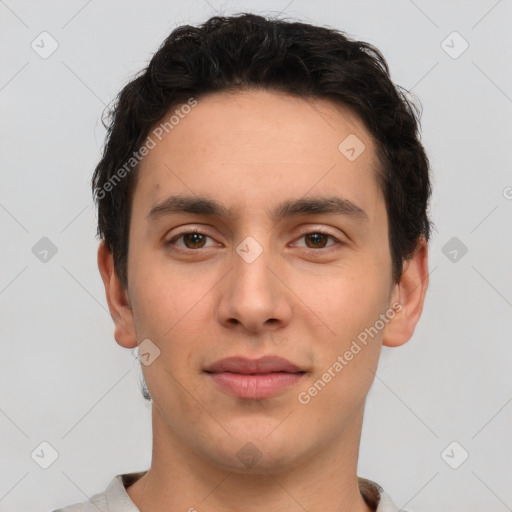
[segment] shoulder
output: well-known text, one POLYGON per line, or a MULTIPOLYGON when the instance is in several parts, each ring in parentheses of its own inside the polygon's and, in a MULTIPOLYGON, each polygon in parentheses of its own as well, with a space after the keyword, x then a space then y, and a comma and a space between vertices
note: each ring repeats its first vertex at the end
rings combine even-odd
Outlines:
MULTIPOLYGON (((385 492, 381 486, 374 481, 359 477, 358 480, 359 489, 367 505, 376 512, 399 512, 399 510, 392 501, 389 495, 385 492)), ((400 510, 400 512, 408 512, 404 510, 400 510)))
POLYGON ((63 508, 59 508, 51 512, 99 512, 97 511, 106 512, 111 512, 111 509, 107 508, 108 507, 107 502, 106 491, 101 493, 94 495, 89 501, 70 505, 63 508))
POLYGON ((115 476, 111 481, 106 490, 91 497, 89 501, 74 504, 61 508, 57 509, 51 512, 140 512, 129 497, 125 488, 142 476, 144 472, 139 473, 130 473, 115 476))
POLYGON ((53 512, 112 512, 108 505, 108 501, 107 497, 109 489, 111 489, 113 483, 115 483, 118 479, 121 486, 122 484, 120 476, 116 476, 111 482, 106 491, 96 494, 90 498, 90 500, 86 502, 77 503, 52 511, 53 512))

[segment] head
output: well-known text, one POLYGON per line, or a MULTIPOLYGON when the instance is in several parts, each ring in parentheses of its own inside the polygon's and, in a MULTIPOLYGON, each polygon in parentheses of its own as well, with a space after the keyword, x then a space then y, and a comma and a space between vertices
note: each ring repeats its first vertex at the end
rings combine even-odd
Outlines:
POLYGON ((247 15, 226 18, 214 17, 199 27, 183 26, 171 32, 144 71, 122 90, 112 110, 104 153, 94 173, 93 188, 98 207, 99 263, 119 345, 132 349, 146 339, 160 355, 143 369, 158 422, 193 451, 230 468, 242 466, 235 453, 250 441, 262 453, 261 467, 278 467, 315 453, 345 431, 355 437, 382 343, 393 347, 409 340, 421 314, 427 283, 428 202, 430 194, 429 164, 419 137, 418 114, 406 95, 392 83, 384 57, 370 44, 351 40, 337 30, 247 15), (287 359, 301 369, 301 378, 281 392, 267 398, 237 397, 221 390, 207 370, 220 359, 236 355, 254 359, 273 354, 287 359), (295 413, 269 436, 287 408, 295 413), (332 414, 317 414, 334 407, 332 414))

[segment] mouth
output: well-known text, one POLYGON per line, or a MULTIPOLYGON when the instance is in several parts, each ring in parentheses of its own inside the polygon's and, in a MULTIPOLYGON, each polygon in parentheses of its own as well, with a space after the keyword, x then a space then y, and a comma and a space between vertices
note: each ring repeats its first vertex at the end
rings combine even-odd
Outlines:
POLYGON ((307 372, 285 359, 275 356, 267 356, 257 359, 250 359, 242 357, 233 357, 220 360, 207 368, 205 372, 223 392, 235 397, 254 400, 269 398, 280 393, 299 382, 307 372))

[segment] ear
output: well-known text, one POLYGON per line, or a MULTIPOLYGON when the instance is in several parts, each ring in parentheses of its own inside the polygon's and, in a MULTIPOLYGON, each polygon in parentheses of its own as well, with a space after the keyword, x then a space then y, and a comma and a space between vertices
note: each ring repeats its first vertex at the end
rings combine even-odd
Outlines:
POLYGON ((412 257, 404 263, 404 268, 399 283, 396 284, 392 293, 391 306, 398 304, 393 308, 396 312, 395 316, 388 323, 384 332, 382 345, 393 347, 402 345, 408 341, 412 336, 423 309, 424 302, 429 280, 428 265, 428 248, 425 239, 421 238, 415 251, 412 257))
POLYGON ((114 266, 114 262, 113 255, 102 239, 98 249, 98 266, 104 284, 108 306, 110 313, 115 325, 114 336, 119 345, 126 348, 135 348, 137 344, 132 311, 127 291, 120 280, 114 266))

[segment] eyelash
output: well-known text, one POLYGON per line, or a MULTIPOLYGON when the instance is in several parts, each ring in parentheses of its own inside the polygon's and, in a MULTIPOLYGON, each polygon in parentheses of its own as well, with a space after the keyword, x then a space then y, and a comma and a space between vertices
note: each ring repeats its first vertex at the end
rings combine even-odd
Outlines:
MULTIPOLYGON (((185 235, 190 234, 197 234, 205 236, 213 240, 213 237, 196 229, 192 229, 187 230, 183 231, 177 234, 171 239, 164 244, 167 246, 174 246, 173 249, 178 251, 191 252, 197 252, 205 248, 192 249, 184 247, 175 246, 175 242, 185 235)), ((296 240, 299 240, 303 238, 308 235, 315 234, 319 234, 327 236, 335 242, 334 244, 328 245, 325 247, 318 248, 302 247, 304 249, 311 251, 318 252, 321 250, 327 250, 335 245, 341 245, 344 243, 330 233, 321 229, 316 229, 318 230, 307 231, 301 234, 296 240)))

